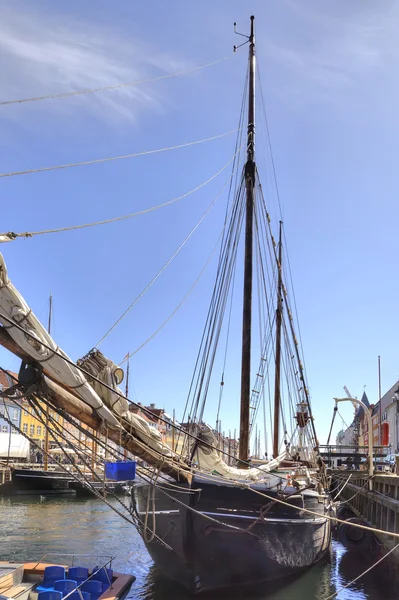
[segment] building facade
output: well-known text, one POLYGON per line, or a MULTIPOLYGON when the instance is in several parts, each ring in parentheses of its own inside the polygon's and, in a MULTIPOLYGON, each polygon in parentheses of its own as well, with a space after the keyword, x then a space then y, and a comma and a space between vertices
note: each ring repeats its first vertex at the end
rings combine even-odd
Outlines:
POLYGON ((370 404, 365 392, 362 397, 362 401, 369 409, 371 413, 372 427, 372 431, 370 432, 367 418, 362 407, 359 407, 356 411, 353 423, 346 429, 339 432, 336 439, 337 446, 354 445, 368 447, 369 435, 371 435, 374 447, 381 446, 388 447, 388 453, 399 453, 399 380, 380 398, 382 399, 375 404, 370 404))
POLYGON ((387 444, 390 448, 390 453, 399 453, 399 414, 398 416, 399 408, 399 380, 381 397, 381 436, 387 438, 387 444))
MULTIPOLYGON (((3 397, 0 401, 0 433, 6 433, 15 432, 14 427, 20 427, 21 421, 21 408, 9 398, 3 397), (6 416, 13 424, 12 428, 7 421, 3 417, 6 416)), ((0 390, 9 388, 16 382, 6 373, 0 370, 0 390)))
POLYGON ((21 416, 21 428, 23 433, 28 435, 28 437, 42 448, 44 448, 46 436, 46 428, 45 423, 47 423, 49 434, 48 433, 49 448, 56 446, 58 442, 62 442, 62 436, 64 433, 64 419, 51 409, 48 409, 49 419, 47 419, 47 406, 43 403, 38 402, 34 410, 27 401, 23 398, 22 403, 23 408, 21 416), (53 423, 52 418, 60 428, 61 436, 57 429, 53 423))

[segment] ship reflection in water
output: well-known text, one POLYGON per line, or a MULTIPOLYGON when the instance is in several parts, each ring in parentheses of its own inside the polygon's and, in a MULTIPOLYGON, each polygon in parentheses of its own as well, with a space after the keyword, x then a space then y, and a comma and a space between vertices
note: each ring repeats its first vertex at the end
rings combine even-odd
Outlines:
MULTIPOLYGON (((338 591, 372 565, 381 555, 377 552, 371 555, 369 551, 362 552, 357 550, 348 552, 340 543, 334 540, 330 556, 306 573, 288 582, 270 584, 265 592, 261 594, 243 594, 238 588, 235 595, 230 591, 224 594, 201 596, 205 600, 222 600, 234 597, 249 600, 325 600, 338 591)), ((360 580, 348 588, 344 589, 335 596, 338 600, 397 600, 399 596, 397 578, 395 586, 394 573, 391 563, 387 566, 383 563, 360 580)), ((185 600, 194 599, 183 589, 179 588, 167 579, 163 575, 156 567, 152 566, 137 597, 146 600, 185 600)))
MULTIPOLYGON (((153 565, 136 530, 98 499, 79 500, 74 498, 51 498, 42 500, 35 498, 0 498, 0 560, 26 561, 41 558, 45 553, 108 554, 116 557, 113 565, 116 570, 134 574, 137 578, 128 595, 128 599, 153 600, 187 600, 191 598, 186 591, 167 579, 153 565)), ((244 600, 259 598, 266 600, 323 600, 335 593, 369 567, 381 556, 378 547, 372 555, 369 551, 346 551, 339 542, 333 541, 331 555, 299 578, 268 587, 262 595, 244 594, 237 589, 237 596, 244 600)), ((399 597, 397 579, 395 584, 392 564, 389 558, 357 582, 337 595, 338 600, 393 600, 399 597)), ((205 596, 209 600, 221 600, 222 594, 205 596)), ((233 598, 230 591, 224 598, 233 598)))

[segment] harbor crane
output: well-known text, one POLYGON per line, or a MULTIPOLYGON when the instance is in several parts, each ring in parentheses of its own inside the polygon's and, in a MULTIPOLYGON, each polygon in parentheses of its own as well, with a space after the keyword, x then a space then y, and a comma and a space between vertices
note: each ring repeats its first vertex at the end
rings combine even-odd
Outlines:
MULTIPOLYGON (((355 399, 349 391, 347 387, 344 384, 343 388, 347 395, 347 397, 355 400, 355 399)), ((355 412, 355 414, 358 407, 358 406, 356 402, 352 401, 352 404, 354 408, 355 412)))

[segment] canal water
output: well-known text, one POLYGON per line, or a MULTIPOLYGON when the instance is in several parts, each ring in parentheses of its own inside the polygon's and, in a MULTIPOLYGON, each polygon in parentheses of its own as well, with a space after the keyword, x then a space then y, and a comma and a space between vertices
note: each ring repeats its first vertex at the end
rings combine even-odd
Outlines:
MULTIPOLYGON (((48 553, 47 562, 63 562, 59 554, 68 553, 114 556, 113 569, 133 574, 138 578, 129 592, 128 599, 155 600, 189 600, 190 596, 178 586, 165 578, 154 566, 136 530, 101 501, 96 499, 56 498, 44 498, 0 498, 0 560, 25 561, 39 560, 48 553)), ((334 541, 330 556, 301 577, 268 590, 259 597, 263 600, 323 600, 339 590, 366 569, 382 555, 377 553, 354 551, 348 552, 338 541, 334 541)), ((388 558, 357 583, 337 594, 338 600, 395 600, 399 598, 399 585, 395 584, 393 570, 388 558)), ((89 567, 101 561, 82 557, 79 562, 89 567)), ((221 600, 221 595, 207 596, 208 600, 221 600)), ((247 596, 240 595, 241 600, 253 600, 247 596)))

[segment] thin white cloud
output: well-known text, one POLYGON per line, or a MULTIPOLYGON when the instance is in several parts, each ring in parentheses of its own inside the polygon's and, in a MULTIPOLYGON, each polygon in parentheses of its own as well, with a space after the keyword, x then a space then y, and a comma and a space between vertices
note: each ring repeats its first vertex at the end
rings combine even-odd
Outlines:
MULTIPOLYGON (((164 74, 179 69, 186 69, 191 65, 170 55, 150 51, 141 40, 124 40, 117 31, 62 15, 58 21, 44 12, 39 14, 10 8, 3 5, 0 9, 0 66, 2 74, 1 99, 5 100, 116 84, 164 74)), ((144 111, 161 110, 166 101, 160 87, 139 86, 80 97, 79 102, 92 116, 109 121, 116 118, 134 120, 144 111)), ((68 111, 68 100, 49 100, 37 104, 47 111, 68 111)), ((18 118, 18 111, 9 111, 10 118, 18 118)), ((8 118, 4 111, 0 118, 8 118)))
POLYGON ((290 25, 294 33, 283 38, 265 40, 264 47, 267 57, 271 60, 290 77, 290 86, 292 91, 300 91, 306 95, 306 86, 310 85, 308 92, 314 94, 316 90, 325 97, 333 91, 356 85, 359 78, 377 69, 381 70, 393 68, 398 59, 397 30, 399 23, 399 5, 393 3, 384 7, 379 3, 375 3, 371 10, 369 5, 355 11, 350 5, 327 5, 318 1, 310 1, 301 3, 291 0, 284 0, 285 9, 290 16, 290 25))

